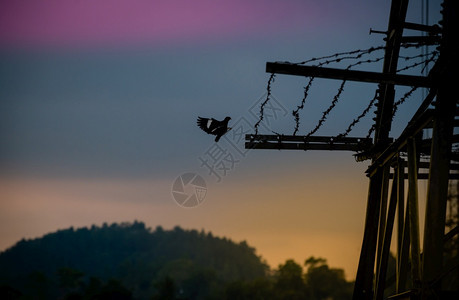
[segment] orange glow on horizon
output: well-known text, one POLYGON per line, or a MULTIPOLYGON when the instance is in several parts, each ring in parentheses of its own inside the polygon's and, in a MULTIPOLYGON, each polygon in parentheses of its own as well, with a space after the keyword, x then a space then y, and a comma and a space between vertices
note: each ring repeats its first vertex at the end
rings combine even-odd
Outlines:
POLYGON ((245 179, 230 178, 221 184, 210 184, 206 202, 197 208, 184 209, 175 204, 170 193, 172 181, 143 180, 114 180, 108 179, 88 180, 66 179, 14 179, 2 178, 0 185, 0 197, 1 249, 6 249, 22 238, 34 238, 55 230, 71 227, 82 227, 107 223, 139 220, 154 228, 159 225, 168 230, 177 225, 187 229, 203 229, 221 237, 225 236, 237 242, 246 240, 273 269, 290 258, 302 265, 309 256, 324 257, 331 267, 344 268, 348 280, 355 277, 362 237, 367 183, 365 178, 346 175, 339 173, 330 177, 328 182, 322 181, 324 174, 298 176, 298 174, 266 174, 258 180, 251 180, 249 185, 245 179))

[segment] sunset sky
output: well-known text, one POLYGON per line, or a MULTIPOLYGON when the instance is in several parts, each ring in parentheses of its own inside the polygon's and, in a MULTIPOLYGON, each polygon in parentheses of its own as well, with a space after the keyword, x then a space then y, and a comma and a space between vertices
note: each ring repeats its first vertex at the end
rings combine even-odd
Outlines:
MULTIPOLYGON (((153 228, 160 225, 168 229, 178 225, 187 229, 201 229, 239 241, 246 240, 273 268, 291 257, 301 264, 311 255, 325 257, 332 267, 344 268, 349 279, 354 278, 362 239, 368 180, 364 174, 369 162, 356 163, 351 152, 331 152, 256 150, 240 153, 244 140, 230 132, 218 145, 232 155, 237 163, 219 179, 200 164, 214 144, 213 138, 196 127, 197 116, 221 119, 231 115, 230 127, 237 122, 252 130, 269 75, 264 72, 266 61, 301 61, 314 57, 383 45, 382 35, 368 34, 369 28, 386 31, 391 1, 288 0, 174 1, 90 0, 68 1, 53 0, 19 1, 0 1, 0 251, 9 248, 22 238, 35 238, 59 229, 138 220, 153 228), (174 180, 185 172, 197 173, 205 179, 208 188, 205 202, 198 207, 185 209, 175 203, 170 191, 174 180)), ((306 78, 278 75, 272 88, 279 114, 272 117, 260 133, 271 134, 270 130, 291 135, 295 124, 290 113, 301 101, 306 78)), ((317 135, 338 135, 364 109, 373 96, 376 85, 348 82, 337 106, 317 135)), ((340 81, 316 79, 301 117, 300 134, 305 134, 313 128, 337 91, 340 81)), ((392 133, 396 138, 421 100, 419 91, 398 110, 392 133)), ((421 23, 421 1, 411 1, 407 21, 421 23)), ((365 136, 373 122, 372 113, 357 125, 351 136, 365 136)), ((430 1, 429 24, 438 22, 439 1, 430 1)), ((381 62, 364 68, 381 71, 381 62)), ((380 57, 383 53, 377 52, 371 58, 380 57)), ((408 90, 401 88, 397 96, 408 90)), ((426 187, 420 183, 421 194, 426 187)))

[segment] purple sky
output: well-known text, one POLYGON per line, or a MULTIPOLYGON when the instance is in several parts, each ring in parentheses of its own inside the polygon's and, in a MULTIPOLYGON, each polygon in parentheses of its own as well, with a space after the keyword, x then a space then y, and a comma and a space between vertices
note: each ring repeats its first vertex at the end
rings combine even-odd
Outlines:
POLYGON ((214 1, 210 0, 192 1, 129 1, 125 0, 75 1, 44 0, 42 1, 3 1, 0 5, 0 39, 3 43, 17 45, 64 45, 108 43, 112 44, 146 42, 154 44, 182 41, 198 41, 204 39, 224 39, 239 36, 249 36, 255 34, 266 34, 273 31, 294 30, 300 26, 310 25, 318 26, 319 15, 326 18, 327 14, 326 7, 317 5, 315 1, 244 1, 240 0, 228 1, 214 1))

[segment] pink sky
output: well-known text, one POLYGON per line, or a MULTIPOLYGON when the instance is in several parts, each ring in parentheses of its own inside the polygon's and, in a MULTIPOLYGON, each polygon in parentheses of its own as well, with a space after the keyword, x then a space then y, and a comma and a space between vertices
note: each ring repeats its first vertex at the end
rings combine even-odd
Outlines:
POLYGON ((103 43, 115 44, 136 43, 168 43, 178 40, 198 41, 202 39, 217 39, 250 34, 261 34, 276 31, 290 30, 303 27, 308 23, 313 24, 318 14, 317 8, 312 1, 265 1, 261 0, 251 1, 238 0, 226 1, 201 0, 197 1, 145 1, 109 0, 90 1, 86 0, 74 1, 43 0, 39 1, 1 1, 0 6, 0 43, 8 45, 65 45, 103 43))

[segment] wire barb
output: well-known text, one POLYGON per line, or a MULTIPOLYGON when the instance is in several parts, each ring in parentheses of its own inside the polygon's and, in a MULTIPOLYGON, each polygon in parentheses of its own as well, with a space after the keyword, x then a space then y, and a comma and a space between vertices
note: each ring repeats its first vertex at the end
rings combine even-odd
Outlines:
MULTIPOLYGON (((435 60, 439 53, 438 51, 435 51, 430 54, 423 54, 416 56, 412 57, 411 59, 413 58, 424 57, 428 55, 432 55, 426 60, 425 60, 411 64, 412 65, 409 65, 397 70, 397 72, 405 71, 406 70, 417 67, 417 66, 424 65, 424 66, 421 71, 421 74, 425 68, 426 68, 428 64, 435 60)), ((405 60, 407 60, 406 57, 405 60)))
POLYGON ((260 114, 259 119, 254 126, 255 130, 255 135, 252 137, 254 138, 258 136, 259 128, 260 123, 261 123, 264 118, 264 108, 270 99, 271 95, 271 86, 274 81, 275 77, 275 75, 276 74, 272 73, 271 74, 268 81, 267 88, 267 93, 266 98, 263 102, 260 107, 260 114))
POLYGON ((326 120, 328 115, 333 109, 336 105, 342 92, 343 92, 346 81, 347 80, 343 80, 340 86, 336 95, 335 95, 331 104, 323 113, 321 118, 315 128, 306 135, 306 137, 308 137, 315 133, 323 124, 326 120))
POLYGON ((359 49, 345 52, 337 53, 330 55, 320 57, 312 58, 308 60, 300 62, 294 64, 306 64, 311 62, 323 60, 323 59, 336 58, 340 56, 346 55, 350 55, 358 53, 362 54, 360 55, 368 54, 372 53, 372 52, 380 50, 385 49, 385 46, 379 46, 377 47, 373 47, 366 49, 359 49))
MULTIPOLYGON (((405 102, 413 93, 415 91, 420 87, 414 86, 410 89, 410 90, 403 95, 400 99, 395 102, 394 102, 393 106, 391 119, 387 122, 392 122, 394 118, 399 106, 405 102)), ((370 138, 372 133, 374 132, 376 128, 376 124, 373 124, 371 128, 370 128, 366 138, 370 138)))
POLYGON ((314 79, 314 77, 310 77, 310 79, 308 83, 304 89, 304 95, 302 99, 301 103, 292 113, 293 117, 294 115, 295 123, 295 127, 293 135, 295 136, 299 129, 300 120, 299 111, 303 109, 304 107, 305 102, 308 95, 308 93, 314 79))
POLYGON ((392 115, 392 121, 397 111, 399 106, 405 102, 412 94, 412 93, 418 89, 418 86, 413 86, 410 90, 403 95, 399 100, 394 103, 392 115))
POLYGON ((346 130, 342 133, 337 135, 336 138, 342 138, 347 136, 352 130, 355 125, 359 123, 361 119, 365 117, 373 106, 376 101, 377 100, 379 95, 379 91, 377 89, 375 93, 375 94, 371 101, 370 101, 368 105, 358 117, 352 121, 346 130))

